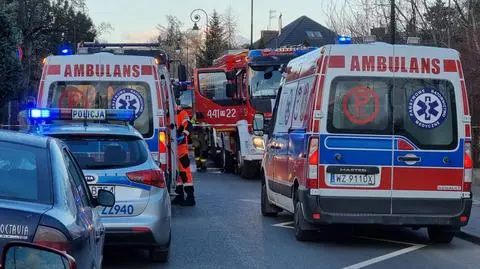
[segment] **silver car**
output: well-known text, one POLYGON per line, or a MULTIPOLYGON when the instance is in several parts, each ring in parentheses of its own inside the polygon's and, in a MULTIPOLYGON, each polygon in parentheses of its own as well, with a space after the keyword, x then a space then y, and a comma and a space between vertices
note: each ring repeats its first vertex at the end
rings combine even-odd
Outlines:
POLYGON ((42 129, 42 134, 58 138, 66 143, 82 168, 89 185, 92 195, 95 197, 99 190, 108 190, 115 194, 116 202, 113 207, 102 207, 98 208, 103 223, 106 229, 105 246, 124 246, 149 249, 151 260, 157 262, 164 262, 168 260, 169 249, 171 238, 171 203, 163 172, 158 167, 153 159, 141 134, 130 125, 94 124, 87 124, 72 124, 50 125, 42 129))

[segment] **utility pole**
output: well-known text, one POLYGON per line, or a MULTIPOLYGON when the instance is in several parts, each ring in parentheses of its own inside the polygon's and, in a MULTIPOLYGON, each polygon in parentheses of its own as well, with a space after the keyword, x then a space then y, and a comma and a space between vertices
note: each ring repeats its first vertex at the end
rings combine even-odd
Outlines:
POLYGON ((251 0, 251 27, 250 44, 250 49, 253 49, 253 21, 254 15, 253 11, 254 13, 254 8, 253 3, 254 5, 254 0, 251 0))
POLYGON ((395 5, 395 0, 390 0, 391 8, 390 24, 391 40, 392 45, 395 44, 396 40, 396 22, 395 5))

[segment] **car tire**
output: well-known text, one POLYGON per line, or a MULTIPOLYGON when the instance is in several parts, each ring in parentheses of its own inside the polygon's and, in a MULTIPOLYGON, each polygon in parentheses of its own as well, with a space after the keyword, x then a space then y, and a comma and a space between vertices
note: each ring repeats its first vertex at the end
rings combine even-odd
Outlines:
POLYGON ((447 227, 429 227, 428 230, 429 239, 434 242, 437 243, 444 244, 448 244, 453 240, 455 233, 455 231, 450 229, 447 227))
POLYGON ((261 212, 263 216, 268 217, 275 217, 277 216, 279 211, 281 211, 274 205, 273 205, 269 202, 267 193, 266 184, 262 184, 261 197, 261 212))
POLYGON ((299 199, 295 199, 294 218, 294 224, 295 236, 297 240, 303 242, 310 241, 314 240, 314 235, 315 237, 314 231, 305 229, 306 220, 305 219, 303 214, 301 205, 300 201, 297 200, 299 199))

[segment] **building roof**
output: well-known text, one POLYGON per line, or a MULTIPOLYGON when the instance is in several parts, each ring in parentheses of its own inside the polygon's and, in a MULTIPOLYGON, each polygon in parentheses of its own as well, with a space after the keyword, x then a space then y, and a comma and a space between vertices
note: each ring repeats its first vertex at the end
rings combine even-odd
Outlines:
MULTIPOLYGON (((337 34, 324 26, 306 16, 301 16, 299 18, 282 28, 281 34, 277 37, 270 40, 264 40, 265 48, 275 48, 287 46, 303 45, 315 47, 320 47, 327 44, 335 44, 337 38, 337 34)), ((260 40, 254 43, 254 47, 258 47, 260 40)))

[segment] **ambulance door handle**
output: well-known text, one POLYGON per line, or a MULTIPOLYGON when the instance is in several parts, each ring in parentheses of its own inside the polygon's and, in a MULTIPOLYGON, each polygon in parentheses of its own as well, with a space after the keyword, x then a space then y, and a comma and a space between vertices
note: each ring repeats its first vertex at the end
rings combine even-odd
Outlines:
POLYGON ((414 155, 405 155, 407 156, 402 156, 398 157, 398 161, 403 162, 419 162, 421 160, 420 157, 418 157, 414 155))

